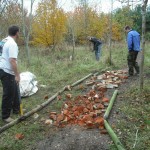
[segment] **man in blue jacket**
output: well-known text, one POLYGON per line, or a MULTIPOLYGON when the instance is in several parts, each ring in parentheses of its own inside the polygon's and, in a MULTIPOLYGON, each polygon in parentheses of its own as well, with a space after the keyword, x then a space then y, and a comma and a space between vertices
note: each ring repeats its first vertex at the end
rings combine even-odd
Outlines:
POLYGON ((139 67, 137 62, 136 61, 138 54, 138 53, 141 49, 140 48, 140 35, 137 31, 133 30, 128 26, 125 27, 125 31, 127 34, 127 38, 128 54, 127 59, 128 63, 129 71, 128 70, 129 76, 133 76, 134 74, 134 67, 136 71, 136 74, 139 74, 139 67))
POLYGON ((95 56, 97 61, 101 60, 100 59, 101 47, 102 43, 101 40, 94 37, 92 37, 88 36, 87 39, 93 43, 93 51, 95 51, 95 56))

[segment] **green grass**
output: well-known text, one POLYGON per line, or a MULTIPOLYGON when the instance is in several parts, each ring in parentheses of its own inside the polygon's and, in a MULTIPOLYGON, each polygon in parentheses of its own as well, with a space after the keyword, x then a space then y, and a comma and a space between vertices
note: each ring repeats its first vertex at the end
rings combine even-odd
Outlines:
POLYGON ((137 87, 138 86, 137 83, 132 85, 132 87, 123 94, 124 99, 126 103, 126 105, 124 105, 120 106, 121 111, 126 115, 126 119, 122 119, 118 125, 118 129, 119 127, 122 132, 122 134, 121 138, 126 148, 126 149, 131 150, 133 149, 138 150, 149 150, 150 146, 150 138, 149 140, 150 134, 150 99, 149 101, 150 93, 150 89, 149 84, 150 86, 150 82, 149 80, 145 80, 145 86, 142 94, 141 95, 137 87), (136 133, 138 129, 137 140, 135 146, 135 148, 133 148, 134 142, 135 144, 136 134, 136 133))
MULTIPOLYGON (((109 66, 107 62, 109 54, 106 46, 103 46, 102 51, 102 56, 100 62, 97 62, 93 53, 88 48, 82 47, 77 47, 75 51, 75 60, 71 61, 69 58, 72 52, 72 47, 64 47, 63 51, 58 51, 52 52, 46 49, 42 48, 38 48, 31 47, 31 61, 28 67, 26 55, 24 48, 20 48, 19 61, 19 65, 21 72, 29 71, 36 75, 39 87, 39 91, 34 95, 30 97, 24 98, 22 99, 23 107, 29 111, 45 101, 44 99, 45 95, 49 95, 49 97, 56 93, 59 90, 66 85, 70 84, 78 80, 83 77, 92 72, 100 71, 105 68, 109 67, 109 70, 127 68, 126 61, 126 57, 127 53, 126 46, 121 44, 113 45, 112 52, 112 56, 113 66, 109 66), (39 86, 41 85, 46 85, 46 89, 39 86)), ((50 111, 60 111, 61 106, 63 102, 55 100, 55 101, 45 108, 42 111, 38 112, 39 116, 38 120, 34 120, 32 116, 25 121, 14 126, 8 130, 2 133, 0 137, 0 150, 17 150, 15 149, 22 150, 29 150, 36 145, 37 142, 46 137, 49 132, 53 132, 53 128, 45 125, 41 120, 48 118, 50 111), (26 136, 23 140, 19 141, 15 139, 15 133, 22 133, 26 136)), ((146 50, 146 56, 145 61, 147 67, 150 63, 149 62, 150 55, 146 50)), ((76 88, 71 93, 75 95, 79 94, 81 91, 76 88)), ((5 124, 0 120, 0 127, 5 124)), ((14 115, 11 117, 15 118, 18 117, 14 115)), ((63 100, 65 99, 65 95, 63 94, 63 100)), ((2 88, 0 91, 2 95, 2 88)))

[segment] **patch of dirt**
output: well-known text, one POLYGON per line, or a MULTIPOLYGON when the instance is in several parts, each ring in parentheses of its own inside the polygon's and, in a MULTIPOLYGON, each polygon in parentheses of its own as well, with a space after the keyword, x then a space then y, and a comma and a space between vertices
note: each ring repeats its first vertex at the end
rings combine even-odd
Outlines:
POLYGON ((57 133, 54 134, 49 136, 48 139, 45 140, 39 143, 38 150, 108 150, 109 148, 109 144, 110 140, 108 136, 109 135, 101 135, 99 130, 97 129, 91 129, 85 130, 87 129, 78 126, 74 126, 68 127, 60 129, 57 133))

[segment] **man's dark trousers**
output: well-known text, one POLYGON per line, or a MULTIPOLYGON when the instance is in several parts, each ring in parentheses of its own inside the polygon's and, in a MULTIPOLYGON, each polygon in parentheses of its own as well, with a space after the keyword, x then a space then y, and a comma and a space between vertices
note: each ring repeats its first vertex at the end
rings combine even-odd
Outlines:
POLYGON ((20 107, 19 98, 17 88, 17 84, 15 80, 15 76, 7 73, 5 72, 1 69, 0 70, 0 78, 2 83, 3 89, 2 104, 2 119, 8 119, 6 118, 10 117, 11 110, 13 110, 13 112, 18 112, 20 107))
POLYGON ((135 69, 137 74, 139 74, 139 67, 137 62, 136 61, 138 53, 138 51, 136 51, 130 50, 128 54, 127 60, 128 62, 129 72, 128 70, 129 75, 132 75, 130 76, 134 75, 134 67, 135 69))

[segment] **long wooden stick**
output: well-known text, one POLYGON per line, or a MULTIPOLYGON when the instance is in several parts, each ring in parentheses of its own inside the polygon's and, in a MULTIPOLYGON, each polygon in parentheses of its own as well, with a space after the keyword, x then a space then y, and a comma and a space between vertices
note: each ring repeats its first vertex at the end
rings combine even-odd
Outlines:
POLYGON ((94 73, 90 73, 90 74, 79 80, 72 84, 71 87, 73 87, 79 84, 85 80, 86 79, 92 76, 93 74, 94 73))
POLYGON ((111 99, 108 106, 106 111, 104 115, 104 119, 107 119, 108 118, 113 105, 115 100, 118 93, 118 90, 115 90, 111 99))
POLYGON ((105 119, 104 122, 105 127, 112 139, 118 149, 119 150, 125 150, 125 149, 120 141, 115 133, 112 129, 111 127, 105 119))
POLYGON ((0 133, 1 133, 7 129, 20 122, 24 120, 36 112, 40 110, 45 107, 51 102, 60 94, 64 91, 65 91, 65 86, 64 88, 51 97, 45 102, 40 105, 37 106, 37 107, 26 113, 22 116, 7 124, 2 127, 0 127, 0 133))

